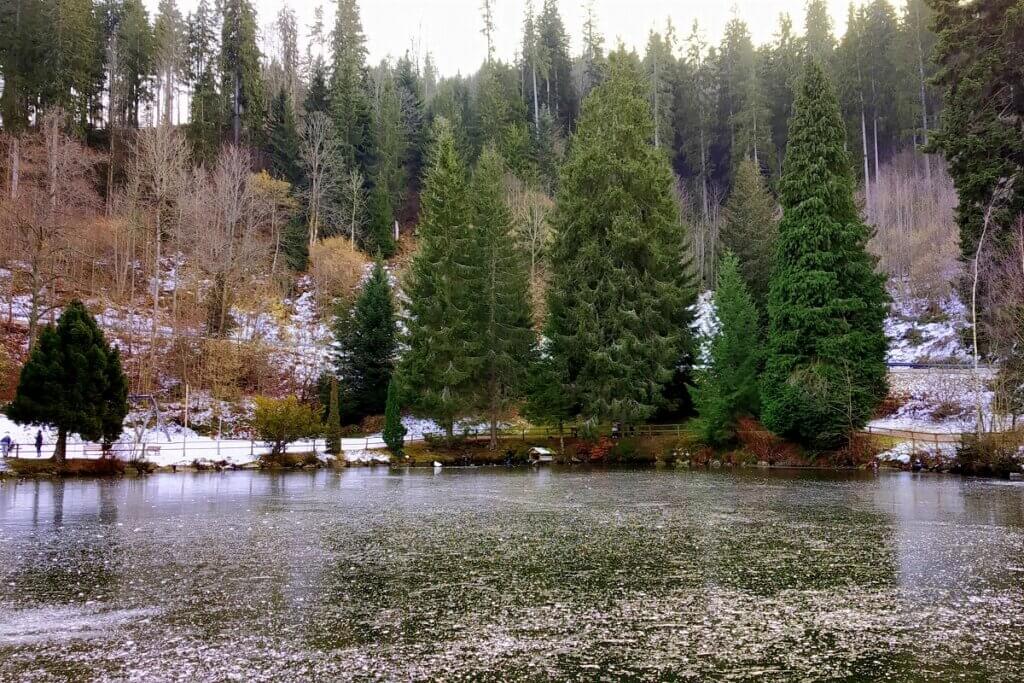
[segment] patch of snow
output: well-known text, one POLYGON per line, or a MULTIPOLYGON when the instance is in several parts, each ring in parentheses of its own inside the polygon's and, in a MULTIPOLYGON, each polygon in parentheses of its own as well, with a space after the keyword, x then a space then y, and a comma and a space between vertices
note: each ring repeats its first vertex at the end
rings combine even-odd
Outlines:
POLYGON ((935 304, 923 299, 912 299, 894 300, 890 313, 885 322, 885 332, 889 346, 887 358, 889 363, 963 363, 969 361, 972 356, 963 343, 964 332, 970 328, 966 307, 954 293, 948 298, 935 304))
POLYGON ((721 324, 717 316, 717 311, 712 290, 708 290, 699 294, 696 302, 690 309, 694 316, 690 326, 694 337, 695 346, 698 350, 695 364, 697 368, 707 367, 711 362, 711 344, 720 332, 721 324))

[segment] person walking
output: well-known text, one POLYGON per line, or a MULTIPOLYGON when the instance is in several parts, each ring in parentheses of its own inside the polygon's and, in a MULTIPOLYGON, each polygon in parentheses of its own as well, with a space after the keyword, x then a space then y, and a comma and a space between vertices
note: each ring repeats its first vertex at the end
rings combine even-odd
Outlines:
POLYGON ((0 452, 2 452, 2 457, 7 458, 11 450, 12 446, 12 440, 9 433, 5 433, 4 437, 0 441, 0 452))
POLYGON ((35 445, 37 454, 37 458, 41 458, 41 451, 43 443, 43 436, 41 430, 38 430, 35 440, 35 445))

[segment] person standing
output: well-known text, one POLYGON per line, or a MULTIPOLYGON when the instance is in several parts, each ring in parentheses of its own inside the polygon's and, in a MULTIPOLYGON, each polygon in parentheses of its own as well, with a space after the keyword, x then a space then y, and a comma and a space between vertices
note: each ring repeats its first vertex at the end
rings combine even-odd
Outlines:
POLYGON ((41 458, 41 450, 43 442, 43 436, 41 430, 38 430, 35 440, 35 445, 37 454, 37 458, 41 458))
POLYGON ((9 433, 5 433, 4 437, 0 441, 0 452, 2 452, 2 457, 7 458, 9 454, 12 447, 12 441, 9 433))

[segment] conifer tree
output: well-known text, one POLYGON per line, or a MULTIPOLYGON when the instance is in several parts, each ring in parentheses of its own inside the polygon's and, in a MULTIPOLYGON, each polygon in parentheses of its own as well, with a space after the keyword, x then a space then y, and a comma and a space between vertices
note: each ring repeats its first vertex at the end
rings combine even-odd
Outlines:
POLYGON ((691 392, 699 415, 696 428, 701 438, 710 445, 724 445, 733 439, 736 420, 744 415, 756 415, 759 404, 758 372, 761 354, 760 329, 758 312, 740 273, 740 263, 735 255, 727 251, 723 256, 719 265, 714 299, 715 311, 720 326, 710 344, 708 363, 696 371, 694 385, 691 392))
POLYGON ((294 187, 299 187, 302 182, 302 171, 300 161, 300 139, 295 120, 293 108, 286 92, 282 88, 274 99, 271 108, 267 149, 273 172, 278 177, 287 181, 294 187))
POLYGON ((325 425, 327 441, 327 453, 338 455, 342 454, 341 441, 341 416, 340 412, 341 404, 338 377, 329 377, 329 384, 327 414, 325 425))
POLYGON ((433 143, 421 198, 420 247, 409 269, 405 289, 409 300, 405 322, 407 350, 402 359, 400 370, 405 395, 418 413, 436 420, 443 425, 449 438, 453 436, 454 420, 471 407, 477 388, 481 355, 478 322, 473 318, 477 309, 479 274, 475 272, 478 261, 472 253, 477 247, 473 228, 466 167, 458 152, 451 124, 445 118, 435 122, 433 143))
POLYGON ((369 176, 370 128, 370 112, 365 83, 365 58, 367 53, 357 0, 338 0, 335 25, 332 38, 333 65, 329 87, 331 116, 340 143, 342 158, 347 168, 358 168, 365 177, 369 176))
POLYGON ((482 289, 477 290, 479 331, 483 354, 480 370, 480 407, 489 419, 492 450, 497 448, 497 422, 511 404, 525 394, 527 375, 535 342, 532 328, 528 277, 523 256, 515 246, 511 214, 505 203, 504 192, 504 170, 501 158, 495 149, 489 146, 482 153, 474 175, 472 189, 473 217, 477 231, 475 253, 479 255, 479 270, 482 276, 482 289))
POLYGON ((338 337, 341 347, 337 365, 337 376, 344 382, 345 390, 342 400, 346 408, 346 417, 355 424, 370 415, 380 415, 385 408, 386 392, 394 370, 397 345, 394 302, 387 272, 381 262, 377 262, 369 278, 364 285, 347 319, 339 322, 338 337))
POLYGON ((774 200, 766 188, 760 169, 752 159, 748 158, 740 163, 734 181, 733 188, 725 208, 721 238, 723 245, 736 255, 743 278, 753 299, 762 304, 766 301, 778 228, 777 209, 774 200))
POLYGON ((673 194, 673 177, 665 155, 653 148, 653 126, 647 100, 648 90, 634 55, 612 54, 609 79, 591 93, 584 107, 570 153, 563 170, 552 223, 556 235, 551 254, 551 280, 548 296, 549 315, 545 329, 552 366, 562 373, 558 383, 585 420, 593 425, 608 420, 636 423, 647 419, 663 402, 663 386, 672 379, 687 344, 687 308, 694 298, 683 255, 684 234, 673 194))
POLYGON ((821 66, 812 61, 807 64, 797 92, 781 190, 783 211, 768 302, 769 326, 766 367, 762 386, 763 422, 776 433, 814 447, 830 448, 842 444, 854 430, 862 426, 886 393, 886 342, 883 330, 887 299, 882 280, 865 248, 870 232, 862 221, 854 199, 854 184, 849 157, 844 147, 845 133, 835 90, 821 66))
POLYGON ((73 301, 62 314, 56 327, 48 326, 42 331, 20 376, 16 394, 7 411, 8 416, 16 423, 55 427, 59 433, 53 460, 59 467, 64 464, 68 434, 77 434, 86 440, 112 442, 121 435, 127 410, 127 381, 122 370, 119 353, 109 345, 95 321, 80 301, 73 301))
POLYGON ((325 114, 329 113, 330 105, 329 92, 327 82, 327 71, 322 59, 317 55, 310 70, 310 80, 304 102, 304 111, 307 116, 313 113, 318 112, 325 114))
POLYGON ((257 45, 257 23, 255 11, 250 0, 224 0, 221 4, 222 26, 220 64, 221 74, 221 92, 233 141, 236 145, 241 143, 243 132, 248 142, 258 144, 262 139, 264 132, 265 114, 259 49, 257 45))
POLYGON ((404 440, 407 430, 402 423, 399 401, 399 392, 397 383, 393 380, 388 383, 385 413, 385 422, 382 437, 393 457, 392 464, 403 457, 404 440))
POLYGON ((367 210, 369 215, 368 225, 360 240, 362 249, 367 253, 380 258, 390 258, 395 252, 395 243, 393 234, 394 214, 390 194, 384 182, 378 180, 371 191, 369 197, 367 210))

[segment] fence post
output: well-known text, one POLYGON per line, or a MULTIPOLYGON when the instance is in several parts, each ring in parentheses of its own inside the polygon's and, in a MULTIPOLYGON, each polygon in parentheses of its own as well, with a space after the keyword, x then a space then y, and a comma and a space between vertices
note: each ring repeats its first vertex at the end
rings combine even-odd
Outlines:
POLYGON ((250 443, 250 458, 254 457, 254 442, 251 438, 250 443))

